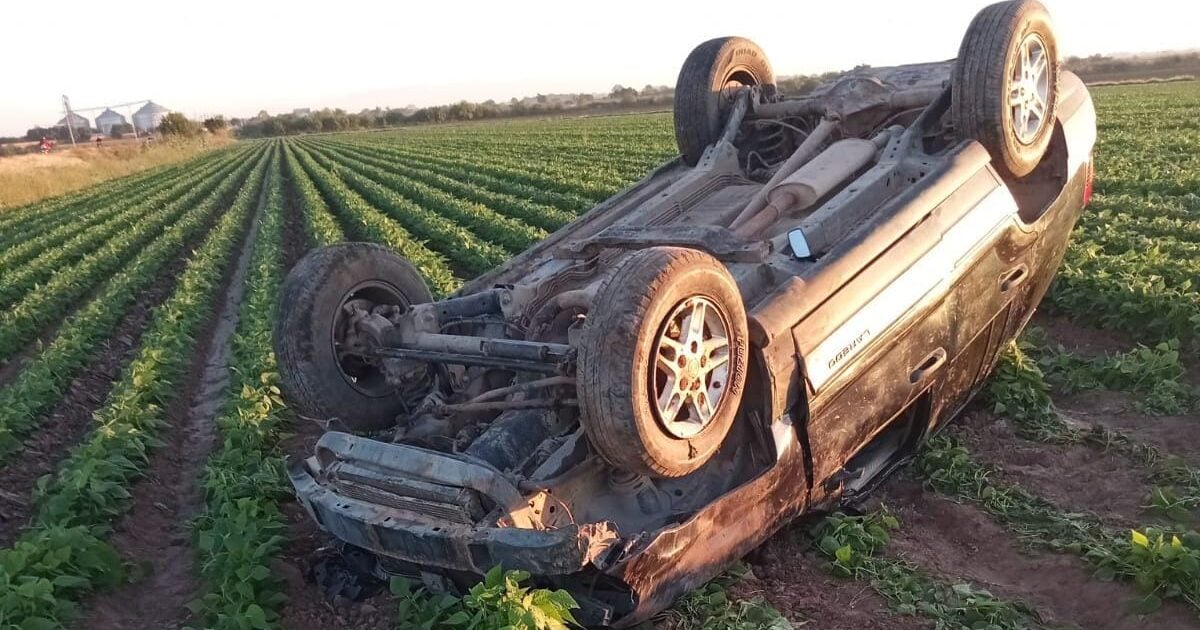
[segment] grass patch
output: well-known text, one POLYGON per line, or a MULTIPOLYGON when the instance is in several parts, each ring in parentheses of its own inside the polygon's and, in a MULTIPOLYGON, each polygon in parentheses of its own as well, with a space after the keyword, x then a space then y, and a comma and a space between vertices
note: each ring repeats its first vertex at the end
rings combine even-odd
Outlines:
POLYGON ((228 138, 207 136, 202 138, 162 140, 148 146, 139 143, 115 144, 104 146, 82 145, 76 148, 59 149, 47 155, 31 154, 0 158, 0 213, 15 207, 156 167, 177 163, 229 144, 234 141, 228 138))

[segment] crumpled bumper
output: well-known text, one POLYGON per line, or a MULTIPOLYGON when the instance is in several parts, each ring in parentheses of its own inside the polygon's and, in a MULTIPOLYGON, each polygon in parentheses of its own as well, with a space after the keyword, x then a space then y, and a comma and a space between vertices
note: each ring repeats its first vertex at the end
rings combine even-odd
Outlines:
POLYGON ((619 540, 614 526, 605 522, 563 527, 551 530, 533 528, 531 523, 498 524, 513 519, 512 512, 526 501, 509 478, 478 460, 402 445, 386 443, 331 431, 320 438, 314 457, 290 464, 288 472, 299 500, 318 524, 341 540, 380 555, 427 566, 482 574, 497 565, 525 570, 541 575, 563 575, 577 572, 605 554, 619 540), (462 505, 439 504, 437 499, 466 490, 480 495, 506 513, 495 525, 463 518, 462 505))

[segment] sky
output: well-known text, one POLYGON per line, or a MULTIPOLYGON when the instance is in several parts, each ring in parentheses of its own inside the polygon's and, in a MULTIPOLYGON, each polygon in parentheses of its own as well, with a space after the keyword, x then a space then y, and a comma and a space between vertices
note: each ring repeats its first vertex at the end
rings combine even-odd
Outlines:
MULTIPOLYGON (((189 115, 250 116, 263 109, 275 114, 299 107, 340 107, 353 112, 365 107, 445 104, 463 99, 477 101, 556 92, 606 92, 614 85, 673 84, 680 65, 693 46, 712 37, 737 34, 754 40, 766 51, 778 76, 844 69, 863 63, 877 66, 952 58, 971 18, 986 0, 928 0, 664 2, 615 0, 584 2, 365 1, 299 2, 212 0, 193 2, 7 0, 0 12, 0 135, 21 135, 34 124, 49 125, 61 118, 61 94, 68 94, 75 109, 149 99, 189 115)), ((1193 0, 1044 0, 1054 18, 1063 55, 1184 49, 1200 46, 1200 3, 1193 0)))

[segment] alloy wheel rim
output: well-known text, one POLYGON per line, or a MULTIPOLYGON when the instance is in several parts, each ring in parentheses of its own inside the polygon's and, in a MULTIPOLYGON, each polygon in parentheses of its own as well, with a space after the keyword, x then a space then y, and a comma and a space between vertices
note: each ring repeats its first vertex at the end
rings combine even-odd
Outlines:
POLYGON ((1051 69, 1046 44, 1038 33, 1030 33, 1020 43, 1018 53, 1018 62, 1015 66, 1009 83, 1008 102, 1011 114, 1012 127, 1018 141, 1024 144, 1031 144, 1041 132, 1047 121, 1050 96, 1050 81, 1051 69))
POLYGON ((693 296, 678 304, 664 321, 652 350, 654 365, 651 375, 652 406, 663 429, 672 436, 683 439, 694 437, 710 425, 727 392, 729 378, 730 344, 726 317, 715 303, 706 297, 693 296))

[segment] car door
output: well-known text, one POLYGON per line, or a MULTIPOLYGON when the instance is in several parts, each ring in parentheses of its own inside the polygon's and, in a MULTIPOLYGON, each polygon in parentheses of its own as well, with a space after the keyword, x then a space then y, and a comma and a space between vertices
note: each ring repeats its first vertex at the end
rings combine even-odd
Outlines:
POLYGON ((833 490, 846 462, 922 394, 931 394, 934 401, 942 400, 948 377, 954 375, 952 387, 973 383, 981 363, 962 354, 984 335, 983 347, 974 348, 982 356, 999 343, 1000 335, 993 338, 988 329, 1005 308, 1000 278, 1012 267, 1010 255, 998 253, 1016 217, 1016 202, 985 161, 979 161, 957 187, 931 206, 915 225, 793 328, 793 337, 804 365, 810 412, 807 429, 815 486, 833 490))

